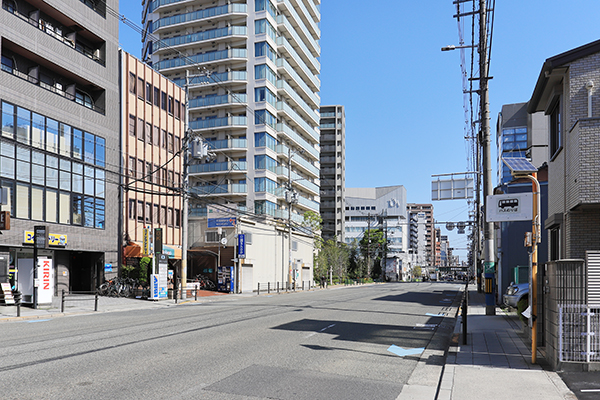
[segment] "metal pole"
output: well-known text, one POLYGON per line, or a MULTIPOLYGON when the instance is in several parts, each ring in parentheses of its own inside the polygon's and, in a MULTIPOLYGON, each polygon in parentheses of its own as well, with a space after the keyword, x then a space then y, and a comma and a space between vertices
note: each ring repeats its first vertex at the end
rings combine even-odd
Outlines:
POLYGON ((288 270, 288 285, 292 286, 291 285, 292 281, 292 234, 291 215, 292 195, 291 172, 291 148, 288 144, 288 230, 289 228, 288 235, 289 259, 288 270))
POLYGON ((538 253, 537 249, 538 245, 541 241, 540 207, 541 203, 540 185, 537 179, 537 173, 533 173, 529 177, 533 184, 533 202, 532 251, 531 257, 532 273, 531 291, 532 295, 531 313, 532 331, 532 362, 534 365, 537 361, 537 332, 538 332, 536 319, 537 315, 537 274, 538 270, 537 265, 538 257, 538 253))
MULTIPOLYGON (((483 179, 484 186, 483 190, 484 204, 484 210, 486 209, 487 201, 487 196, 493 195, 491 159, 489 103, 488 82, 487 35, 487 17, 486 0, 479 0, 480 14, 479 29, 480 37, 479 46, 480 78, 481 125, 483 166, 484 170, 483 179)), ((494 226, 493 222, 487 222, 487 214, 486 216, 484 235, 485 242, 484 249, 484 275, 486 282, 486 315, 495 315, 496 302, 495 289, 495 282, 494 231, 494 226)))

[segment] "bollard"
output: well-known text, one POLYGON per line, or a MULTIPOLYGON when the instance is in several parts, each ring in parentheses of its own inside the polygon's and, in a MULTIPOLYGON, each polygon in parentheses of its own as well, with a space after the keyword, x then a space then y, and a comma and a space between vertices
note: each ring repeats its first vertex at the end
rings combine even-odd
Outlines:
POLYGON ((304 288, 304 281, 302 281, 302 291, 306 290, 304 288))
POLYGON ((95 296, 95 302, 94 311, 98 311, 98 306, 99 296, 98 291, 96 291, 95 296))
POLYGON ((196 302, 197 300, 197 287, 195 287, 194 290, 194 296, 196 302))
POLYGON ((277 294, 279 294, 279 283, 278 281, 276 285, 277 289, 277 294))
POLYGON ((173 286, 173 295, 176 305, 178 302, 178 290, 176 282, 173 286))
POLYGON ((270 282, 268 282, 267 285, 267 293, 270 294, 270 282))
POLYGON ((468 297, 468 291, 466 290, 464 295, 462 307, 462 325, 463 345, 467 345, 467 319, 468 297))
POLYGON ((260 295, 260 283, 258 283, 257 294, 258 295, 260 295))
POLYGON ((65 299, 65 291, 63 288, 61 298, 61 313, 64 313, 65 299))
POLYGON ((21 294, 17 289, 13 294, 17 311, 17 317, 20 317, 21 297, 21 294))

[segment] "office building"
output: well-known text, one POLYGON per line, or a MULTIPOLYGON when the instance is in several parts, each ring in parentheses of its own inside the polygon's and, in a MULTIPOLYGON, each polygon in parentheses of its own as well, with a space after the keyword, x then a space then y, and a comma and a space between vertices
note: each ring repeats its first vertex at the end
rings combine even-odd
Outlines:
POLYGON ((1 186, 9 190, 9 198, 2 210, 11 213, 10 229, 3 232, 0 252, 8 255, 11 281, 23 294, 23 302, 48 303, 61 291, 93 291, 107 274, 116 273, 118 266, 118 234, 120 164, 118 58, 118 19, 111 16, 110 11, 118 9, 118 0, 102 2, 50 0, 46 1, 4 0, 0 12, 0 50, 1 54, 0 97, 2 110, 1 165, 1 186), (48 280, 40 284, 36 295, 33 287, 34 271, 33 231, 36 226, 45 226, 49 241, 36 254, 45 271, 37 277, 48 280), (18 268, 17 283, 14 273, 18 268))
POLYGON ((183 89, 131 55, 120 50, 122 122, 123 160, 125 173, 123 179, 123 239, 126 259, 122 263, 134 266, 141 256, 151 256, 158 250, 155 245, 162 243, 162 254, 168 254, 171 266, 177 266, 182 254, 181 224, 182 220, 182 170, 183 166, 182 141, 185 130, 185 93, 183 89))
POLYGON ((343 105, 321 106, 320 133, 321 137, 320 142, 321 149, 320 164, 320 194, 321 202, 320 209, 323 222, 322 237, 325 241, 332 239, 342 243, 345 242, 345 231, 344 227, 345 219, 345 113, 343 105))

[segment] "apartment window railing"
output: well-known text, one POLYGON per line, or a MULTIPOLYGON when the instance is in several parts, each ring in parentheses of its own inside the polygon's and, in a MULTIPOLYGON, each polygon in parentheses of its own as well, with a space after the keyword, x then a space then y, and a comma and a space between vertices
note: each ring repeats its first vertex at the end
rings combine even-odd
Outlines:
POLYGON ((37 78, 33 77, 21 72, 10 66, 2 63, 1 70, 19 78, 41 87, 62 97, 75 102, 85 107, 93 110, 102 114, 104 114, 105 110, 95 104, 90 96, 77 89, 74 94, 55 86, 46 83, 37 78))
POLYGON ((5 3, 3 3, 2 8, 27 23, 36 27, 47 34, 52 37, 78 52, 100 64, 105 67, 105 60, 104 60, 98 56, 99 50, 95 50, 81 43, 76 41, 69 37, 70 34, 63 34, 63 28, 57 26, 43 19, 34 19, 20 13, 17 10, 10 7, 5 3))
POLYGON ((218 28, 192 34, 163 39, 155 42, 155 52, 163 48, 209 40, 236 35, 247 35, 247 28, 244 26, 232 26, 230 27, 218 28))

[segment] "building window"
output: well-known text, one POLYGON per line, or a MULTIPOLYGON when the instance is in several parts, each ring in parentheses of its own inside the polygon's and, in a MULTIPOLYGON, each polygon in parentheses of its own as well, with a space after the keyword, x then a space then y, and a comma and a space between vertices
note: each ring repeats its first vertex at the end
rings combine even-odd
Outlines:
POLYGON ((145 139, 146 143, 151 144, 152 144, 152 127, 150 123, 145 123, 145 139))
POLYGON ((172 115, 173 115, 174 104, 174 100, 172 96, 168 96, 168 113, 172 115))
POLYGON ((137 90, 137 94, 140 99, 144 100, 144 87, 145 87, 143 79, 140 77, 138 77, 137 90))
POLYGON ((138 200, 137 203, 137 221, 140 222, 144 222, 144 202, 138 200))
POLYGON ((137 123, 136 130, 138 131, 136 132, 138 140, 144 140, 144 128, 145 124, 143 120, 140 118, 138 118, 137 123))
POLYGON ((156 87, 154 87, 153 90, 153 102, 154 106, 159 107, 160 107, 160 90, 156 87))
POLYGON ((153 86, 149 83, 147 81, 146 86, 146 99, 145 99, 148 103, 152 103, 152 92, 153 86))
POLYGON ((180 102, 179 100, 175 100, 174 114, 175 118, 180 119, 180 111, 181 109, 180 102))
POLYGON ((134 73, 130 72, 129 75, 129 92, 133 94, 136 94, 136 77, 134 73))
POLYGON ((550 158, 554 157, 557 152, 558 152, 562 145, 561 122, 561 103, 559 98, 554 105, 550 113, 550 141, 549 145, 550 149, 550 158))
MULTIPOLYGON (((160 145, 163 149, 167 149, 167 134, 166 130, 162 129, 161 132, 161 136, 160 145)), ((157 144, 158 146, 158 143, 157 144)))
POLYGON ((160 142, 160 131, 158 127, 154 125, 153 130, 153 134, 152 143, 153 143, 158 146, 160 142))
POLYGON ((550 261, 560 260, 560 228, 556 227, 558 228, 551 229, 549 233, 550 233, 550 261))
POLYGON ((173 134, 169 133, 168 136, 168 151, 171 153, 173 153, 174 145, 174 138, 173 134))
POLYGON ((136 136, 136 118, 134 115, 130 114, 129 115, 129 125, 128 131, 130 136, 136 136))
POLYGON ((162 110, 167 111, 167 96, 166 92, 162 91, 161 92, 161 106, 162 110))

